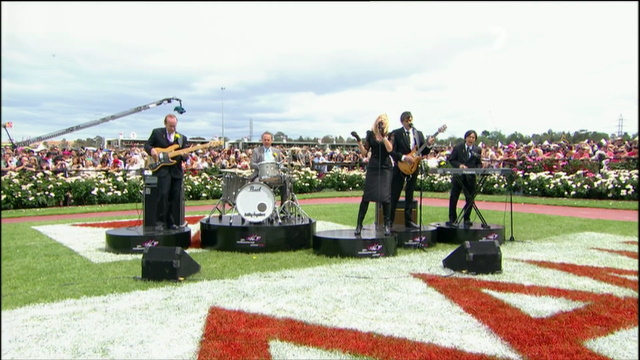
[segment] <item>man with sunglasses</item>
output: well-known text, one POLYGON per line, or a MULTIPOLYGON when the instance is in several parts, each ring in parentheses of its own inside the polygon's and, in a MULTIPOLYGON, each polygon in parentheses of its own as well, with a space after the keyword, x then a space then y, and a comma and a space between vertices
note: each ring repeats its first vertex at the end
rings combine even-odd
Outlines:
POLYGON ((409 174, 405 174, 398 165, 401 161, 410 164, 419 164, 423 157, 429 154, 432 146, 435 141, 435 137, 429 137, 427 144, 420 153, 415 153, 425 142, 425 138, 422 132, 413 127, 413 118, 411 112, 406 111, 401 114, 400 119, 402 126, 391 133, 393 148, 391 155, 394 160, 393 176, 392 178, 390 210, 391 222, 393 225, 398 201, 401 193, 404 187, 405 193, 405 201, 404 216, 405 228, 410 229, 415 229, 420 227, 412 220, 412 208, 414 200, 414 193, 420 166, 416 166, 414 171, 409 174))

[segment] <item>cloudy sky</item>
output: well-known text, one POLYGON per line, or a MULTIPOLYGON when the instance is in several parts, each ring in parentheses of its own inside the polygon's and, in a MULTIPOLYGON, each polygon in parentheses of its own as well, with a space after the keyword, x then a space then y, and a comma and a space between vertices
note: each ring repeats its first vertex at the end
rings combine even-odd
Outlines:
MULTIPOLYGON (((208 139, 223 135, 233 140, 249 136, 255 141, 263 131, 284 132, 292 139, 330 135, 348 137, 351 131, 365 132, 380 113, 387 113, 396 128, 402 111, 412 111, 416 128, 431 134, 444 123, 448 127, 446 135, 460 137, 469 129, 533 135, 549 131, 589 131, 638 133, 638 2, 297 2, 289 3, 267 2, 79 2, 2 2, 2 123, 13 122, 12 136, 16 142, 89 122, 173 96, 182 99, 186 113, 179 116, 179 132, 208 139)), ((51 140, 120 136, 145 138, 177 104, 173 103, 137 113, 51 140)), ((2 140, 9 140, 3 129, 2 140)))

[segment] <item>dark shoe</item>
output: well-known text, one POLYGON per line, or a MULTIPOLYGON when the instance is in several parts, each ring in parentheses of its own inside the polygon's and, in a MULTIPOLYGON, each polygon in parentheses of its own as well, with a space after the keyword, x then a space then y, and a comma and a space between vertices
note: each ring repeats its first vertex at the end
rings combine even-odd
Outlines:
POLYGON ((179 228, 180 227, 174 224, 173 225, 169 225, 168 228, 168 229, 173 230, 178 230, 179 228))
POLYGON ((454 222, 456 221, 448 221, 444 224, 448 227, 452 227, 456 228, 459 226, 454 222))
POLYGON ((464 227, 467 228, 473 226, 473 223, 471 221, 467 220, 465 220, 464 223, 464 227))
POLYGON ((362 230, 362 224, 358 224, 355 229, 354 234, 356 235, 360 235, 362 230))
POLYGON ((418 227, 420 226, 410 221, 406 223, 405 222, 405 227, 407 228, 416 229, 420 228, 418 227))

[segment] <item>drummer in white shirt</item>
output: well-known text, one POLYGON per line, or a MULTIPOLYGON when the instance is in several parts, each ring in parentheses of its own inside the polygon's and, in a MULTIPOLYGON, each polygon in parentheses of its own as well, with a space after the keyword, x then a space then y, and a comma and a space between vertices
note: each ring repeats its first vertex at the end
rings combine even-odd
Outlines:
MULTIPOLYGON (((250 167, 253 171, 252 175, 249 178, 250 181, 262 181, 274 187, 281 185, 284 183, 280 168, 282 163, 286 162, 286 158, 280 149, 272 146, 273 134, 267 131, 263 133, 261 137, 262 145, 255 148, 251 154, 250 163, 250 167), (269 173, 261 174, 261 170, 269 173), (277 181, 273 179, 277 177, 277 181)), ((286 191, 282 191, 282 203, 286 200, 287 195, 286 191)))

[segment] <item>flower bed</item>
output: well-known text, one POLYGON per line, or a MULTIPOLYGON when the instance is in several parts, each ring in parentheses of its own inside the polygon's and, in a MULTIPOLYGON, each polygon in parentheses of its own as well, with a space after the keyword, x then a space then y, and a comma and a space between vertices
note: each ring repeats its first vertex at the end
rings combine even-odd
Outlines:
MULTIPOLYGON (((1 195, 2 199, 2 210, 53 207, 58 206, 133 203, 142 201, 144 183, 139 171, 133 172, 83 172, 75 176, 67 177, 47 171, 43 172, 22 171, 9 173, 2 177, 1 195)), ((511 184, 515 193, 529 196, 625 200, 638 200, 638 170, 604 170, 594 173, 589 170, 579 170, 573 173, 543 171, 535 172, 516 169, 513 176, 489 175, 480 194, 507 194, 511 184)), ((293 182, 294 192, 298 194, 315 192, 325 189, 340 191, 360 190, 364 183, 365 172, 361 170, 347 170, 343 168, 336 168, 319 178, 317 172, 308 168, 293 170, 289 173, 293 182)), ((208 170, 195 173, 189 172, 184 176, 185 200, 206 200, 219 199, 222 195, 222 177, 217 170, 208 170)), ((419 176, 416 190, 428 192, 448 192, 451 186, 450 175, 426 174, 419 176)))

